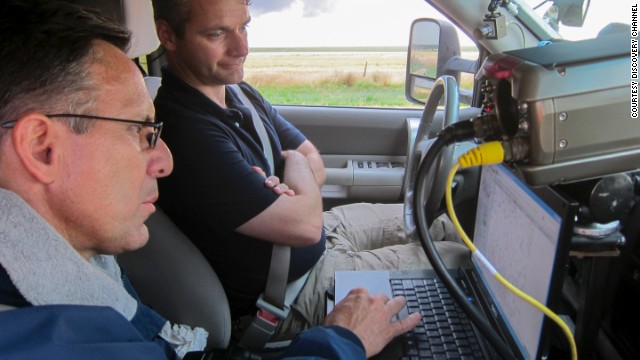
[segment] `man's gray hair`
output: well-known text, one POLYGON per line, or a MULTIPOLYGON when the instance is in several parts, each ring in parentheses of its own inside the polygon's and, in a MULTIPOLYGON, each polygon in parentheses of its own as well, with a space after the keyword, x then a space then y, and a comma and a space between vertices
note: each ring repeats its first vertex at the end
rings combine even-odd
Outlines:
MULTIPOLYGON (((106 41, 124 51, 130 46, 130 32, 114 21, 91 11, 63 2, 43 0, 3 0, 0 5, 0 122, 14 120, 29 112, 53 113, 58 112, 81 113, 92 110, 98 85, 90 75, 90 65, 100 61, 101 55, 95 45, 95 41, 100 40, 106 41)), ((91 122, 66 119, 74 132, 85 132, 91 122)), ((0 130, 0 137, 7 132, 0 130)))

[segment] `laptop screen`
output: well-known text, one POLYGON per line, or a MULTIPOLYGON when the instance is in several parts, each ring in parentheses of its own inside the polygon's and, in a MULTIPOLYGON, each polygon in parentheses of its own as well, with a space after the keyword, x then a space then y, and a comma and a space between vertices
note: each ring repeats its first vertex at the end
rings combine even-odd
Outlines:
MULTIPOLYGON (((561 239, 566 238, 565 220, 569 217, 568 205, 563 200, 545 201, 535 193, 552 191, 548 188, 540 188, 535 192, 521 181, 505 166, 501 164, 482 168, 476 219, 473 242, 500 274, 517 287, 543 304, 547 305, 552 291, 559 292, 557 265, 564 262, 565 256, 557 256, 568 249, 561 239)), ((524 358, 536 358, 540 356, 541 336, 543 330, 544 314, 509 291, 490 274, 486 267, 474 259, 474 266, 487 289, 492 301, 490 311, 509 332, 524 358)))

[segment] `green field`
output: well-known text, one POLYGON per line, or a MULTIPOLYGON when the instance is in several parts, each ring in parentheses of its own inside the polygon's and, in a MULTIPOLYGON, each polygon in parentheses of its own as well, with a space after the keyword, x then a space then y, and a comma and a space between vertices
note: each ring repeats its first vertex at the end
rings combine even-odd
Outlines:
POLYGON ((245 80, 257 87, 272 104, 331 105, 335 106, 408 107, 413 106, 404 98, 404 87, 406 54, 400 51, 317 51, 320 49, 307 49, 287 52, 281 50, 261 51, 252 51, 245 64, 245 80))
POLYGON ((257 88, 272 104, 283 104, 374 107, 419 107, 406 100, 404 88, 406 61, 406 51, 402 48, 386 48, 338 49, 325 49, 253 49, 245 64, 245 80, 257 88))

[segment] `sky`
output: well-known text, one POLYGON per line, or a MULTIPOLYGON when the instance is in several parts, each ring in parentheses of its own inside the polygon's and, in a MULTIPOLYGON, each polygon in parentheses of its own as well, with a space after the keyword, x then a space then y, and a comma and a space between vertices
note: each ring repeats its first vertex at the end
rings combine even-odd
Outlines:
MULTIPOLYGON (((408 45, 410 24, 415 19, 421 17, 445 19, 422 0, 252 0, 250 8, 252 19, 249 29, 250 47, 351 46, 404 46, 408 45)), ((585 36, 594 37, 604 24, 614 21, 630 22, 630 6, 637 1, 617 0, 592 0, 586 27, 581 29, 569 28, 561 32, 567 34, 569 38, 576 36, 585 36), (614 4, 618 9, 609 9, 614 4)), ((464 40, 461 36, 461 45, 469 44, 470 40, 464 40)), ((531 4, 543 1, 532 0, 531 4)))
POLYGON ((249 39, 251 47, 308 46, 407 46, 411 22, 418 17, 434 17, 435 13, 423 1, 417 0, 261 0, 253 0, 250 9, 252 17, 249 29, 249 39), (265 4, 275 7, 279 4, 281 10, 263 13, 265 4))

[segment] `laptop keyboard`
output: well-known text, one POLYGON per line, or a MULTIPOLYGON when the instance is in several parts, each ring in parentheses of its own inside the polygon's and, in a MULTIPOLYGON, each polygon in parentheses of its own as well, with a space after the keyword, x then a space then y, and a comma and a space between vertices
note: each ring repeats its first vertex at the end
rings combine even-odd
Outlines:
POLYGON ((413 330, 401 336, 404 354, 400 359, 483 359, 481 349, 471 324, 466 315, 450 295, 444 284, 437 279, 428 279, 391 279, 391 286, 394 296, 403 295, 407 300, 407 306, 409 313, 416 312, 421 312, 423 317, 421 323, 413 330))

